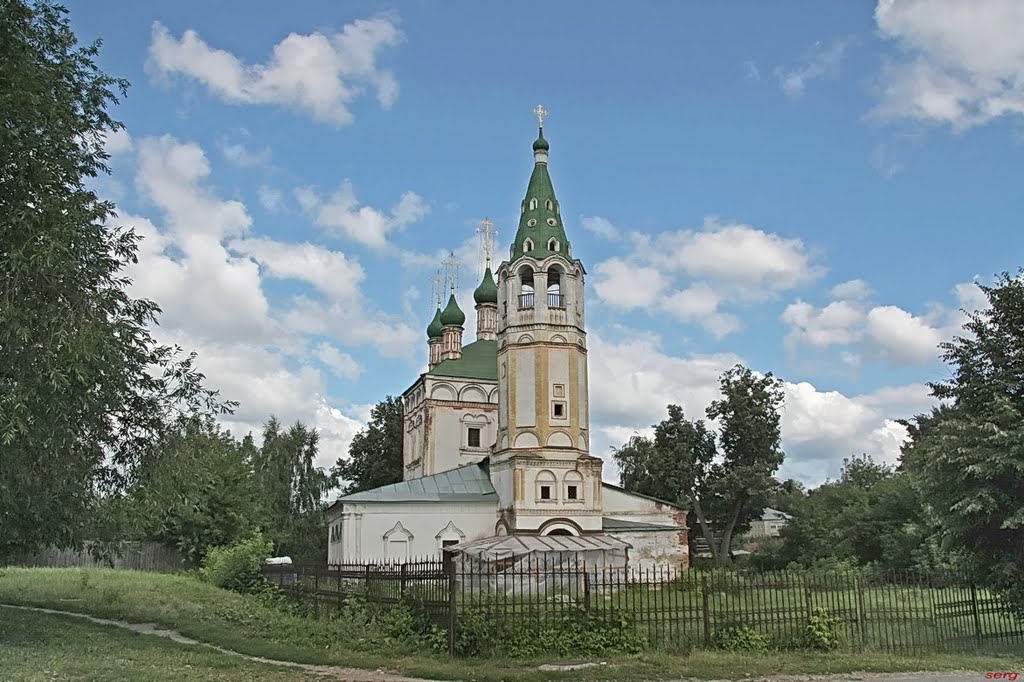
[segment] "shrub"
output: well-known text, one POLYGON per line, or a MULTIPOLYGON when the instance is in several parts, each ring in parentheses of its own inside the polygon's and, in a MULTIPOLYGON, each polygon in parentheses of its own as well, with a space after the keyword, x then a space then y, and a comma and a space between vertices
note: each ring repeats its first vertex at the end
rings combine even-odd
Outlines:
POLYGON ((750 627, 745 625, 738 625, 715 631, 712 638, 712 643, 715 648, 733 652, 766 652, 769 647, 769 641, 766 636, 750 627))
POLYGON ((839 628, 843 621, 840 617, 832 615, 827 609, 819 609, 813 613, 806 626, 802 642, 805 647, 820 651, 830 651, 838 648, 840 641, 840 635, 839 628))
POLYGON ((216 586, 242 593, 258 593, 266 591, 269 584, 262 573, 262 566, 273 550, 273 543, 257 530, 250 537, 226 546, 211 548, 204 559, 201 574, 204 580, 216 586))

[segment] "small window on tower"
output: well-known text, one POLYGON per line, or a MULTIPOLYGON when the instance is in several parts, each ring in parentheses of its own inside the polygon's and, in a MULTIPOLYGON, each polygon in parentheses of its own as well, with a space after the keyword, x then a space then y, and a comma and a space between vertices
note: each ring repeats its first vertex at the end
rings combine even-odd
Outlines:
POLYGON ((553 402, 552 407, 552 411, 553 417, 557 419, 561 419, 565 418, 565 402, 553 402))
POLYGON ((565 386, 561 384, 553 384, 553 393, 554 397, 564 397, 565 386))
POLYGON ((566 497, 570 500, 578 500, 578 486, 574 485, 569 485, 567 488, 567 493, 566 497))
POLYGON ((476 427, 468 427, 467 442, 468 447, 480 447, 481 435, 481 429, 476 427))
POLYGON ((541 485, 540 488, 540 500, 551 500, 551 490, 552 490, 550 485, 541 485))

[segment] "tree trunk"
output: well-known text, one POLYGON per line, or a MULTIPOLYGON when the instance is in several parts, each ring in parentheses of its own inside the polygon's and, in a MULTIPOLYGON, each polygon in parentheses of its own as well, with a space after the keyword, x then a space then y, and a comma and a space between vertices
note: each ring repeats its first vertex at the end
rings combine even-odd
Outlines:
POLYGON ((713 560, 718 561, 718 554, 711 531, 699 500, 696 496, 690 496, 693 503, 694 511, 696 515, 702 531, 711 551, 713 560))
POLYGON ((731 561, 732 557, 731 552, 731 541, 733 533, 744 504, 743 496, 739 496, 733 504, 727 524, 725 528, 721 542, 722 546, 720 554, 725 557, 726 562, 731 561))

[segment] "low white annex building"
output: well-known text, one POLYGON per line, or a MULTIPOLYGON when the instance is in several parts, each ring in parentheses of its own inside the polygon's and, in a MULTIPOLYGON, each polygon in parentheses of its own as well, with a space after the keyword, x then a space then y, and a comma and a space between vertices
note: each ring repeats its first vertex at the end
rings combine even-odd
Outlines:
POLYGON ((439 557, 446 546, 469 552, 474 545, 493 547, 498 536, 576 536, 581 546, 625 548, 629 567, 660 565, 680 569, 688 567, 688 542, 685 510, 666 502, 634 494, 602 481, 602 460, 589 453, 590 434, 583 264, 572 253, 548 171, 548 143, 541 130, 533 146, 535 162, 508 259, 496 267, 496 282, 489 261, 480 286, 475 290, 476 341, 462 346, 465 317, 456 300, 453 286, 445 309, 438 307, 428 327, 429 367, 404 394, 404 481, 342 497, 329 508, 329 563, 357 563, 439 557))

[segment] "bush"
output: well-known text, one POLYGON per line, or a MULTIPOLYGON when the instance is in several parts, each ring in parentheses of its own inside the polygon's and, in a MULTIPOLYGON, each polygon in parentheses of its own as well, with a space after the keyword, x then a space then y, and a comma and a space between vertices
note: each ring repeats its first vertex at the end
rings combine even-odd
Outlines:
POLYGON ((827 609, 819 609, 813 613, 805 629, 802 644, 807 648, 819 651, 830 651, 838 648, 840 641, 840 635, 839 628, 843 621, 840 617, 832 615, 827 609))
POLYGON ((715 631, 712 638, 712 644, 716 648, 732 652, 766 652, 769 647, 769 641, 766 636, 754 629, 744 625, 739 625, 715 631))
POLYGON ((258 593, 266 591, 269 585, 262 573, 263 564, 273 551, 273 543, 257 530, 250 537, 226 546, 211 548, 204 559, 200 574, 204 580, 218 587, 242 593, 258 593))

